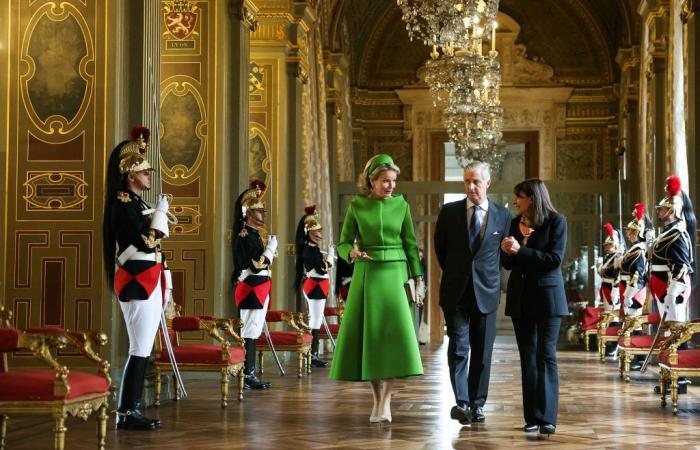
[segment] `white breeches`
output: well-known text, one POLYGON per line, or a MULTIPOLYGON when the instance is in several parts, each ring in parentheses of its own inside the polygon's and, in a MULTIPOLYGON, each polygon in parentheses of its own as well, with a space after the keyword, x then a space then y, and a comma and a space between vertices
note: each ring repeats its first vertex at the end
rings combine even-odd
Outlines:
POLYGON ((160 322, 162 307, 162 292, 160 280, 150 297, 146 300, 134 300, 127 302, 119 302, 125 321, 129 339, 129 355, 144 357, 148 357, 151 353, 156 335, 160 322))
POLYGON ((258 339, 262 333, 269 304, 269 295, 265 301, 262 309, 239 309, 239 317, 243 323, 241 330, 241 337, 245 339, 258 339))
POLYGON ((304 294, 305 299, 306 299, 309 311, 309 325, 312 330, 317 330, 321 328, 324 314, 324 310, 326 301, 325 299, 310 299, 304 294))

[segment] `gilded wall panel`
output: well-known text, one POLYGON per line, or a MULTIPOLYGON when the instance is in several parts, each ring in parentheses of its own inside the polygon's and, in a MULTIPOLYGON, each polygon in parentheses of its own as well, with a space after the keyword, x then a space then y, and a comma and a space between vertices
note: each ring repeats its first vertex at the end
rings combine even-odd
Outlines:
POLYGON ((267 58, 254 56, 251 62, 248 81, 249 91, 249 104, 250 110, 248 172, 250 178, 257 178, 263 180, 269 185, 271 181, 272 167, 272 157, 276 144, 279 140, 278 129, 278 102, 280 85, 279 62, 276 58, 267 58))
POLYGON ((175 303, 183 306, 185 313, 211 313, 214 308, 214 277, 204 278, 203 267, 213 267, 214 253, 211 249, 220 244, 213 242, 215 208, 213 202, 218 188, 215 174, 217 165, 216 132, 217 91, 216 50, 218 1, 186 1, 162 0, 160 79, 160 106, 161 162, 164 191, 174 195, 171 211, 178 219, 178 224, 171 227, 171 236, 164 244, 173 274, 175 303), (196 253, 196 264, 192 262, 191 253, 196 253))
POLYGON ((8 93, 5 171, 7 189, 2 206, 6 222, 4 238, 3 283, 0 300, 14 312, 17 326, 61 325, 73 329, 107 329, 101 321, 101 302, 103 289, 101 249, 99 243, 102 217, 103 173, 107 143, 106 117, 107 105, 107 40, 111 31, 105 2, 88 2, 79 0, 49 1, 9 0, 5 3, 9 25, 7 47, 9 58, 7 86, 2 86, 8 93))

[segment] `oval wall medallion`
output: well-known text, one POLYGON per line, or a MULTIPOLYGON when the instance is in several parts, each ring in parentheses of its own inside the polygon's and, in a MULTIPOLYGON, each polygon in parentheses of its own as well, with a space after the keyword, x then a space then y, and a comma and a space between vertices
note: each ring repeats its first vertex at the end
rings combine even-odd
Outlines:
POLYGON ((29 21, 21 46, 20 65, 24 70, 20 75, 20 86, 23 101, 29 117, 37 129, 47 134, 67 134, 79 124, 89 106, 94 84, 94 50, 89 28, 81 12, 72 5, 67 3, 56 4, 50 3, 38 9, 29 21))

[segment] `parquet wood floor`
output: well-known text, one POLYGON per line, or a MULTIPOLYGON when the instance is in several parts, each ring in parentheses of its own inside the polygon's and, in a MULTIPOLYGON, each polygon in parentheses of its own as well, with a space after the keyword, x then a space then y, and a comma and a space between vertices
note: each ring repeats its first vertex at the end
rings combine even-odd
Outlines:
MULTIPOLYGON (((273 383, 273 389, 263 392, 247 392, 243 403, 231 401, 227 410, 220 409, 218 383, 214 380, 188 381, 190 399, 176 403, 167 400, 159 409, 147 409, 148 415, 160 417, 165 426, 154 432, 116 432, 110 428, 107 438, 108 448, 124 450, 141 449, 359 449, 497 449, 542 447, 548 449, 656 448, 673 449, 700 448, 700 386, 691 386, 687 395, 681 396, 678 416, 672 416, 670 408, 660 409, 659 397, 651 392, 657 376, 651 370, 643 376, 635 371, 632 383, 624 383, 618 377, 615 363, 599 364, 596 353, 579 350, 559 352, 561 383, 559 424, 555 435, 549 440, 519 431, 523 424, 521 402, 519 362, 516 345, 507 338, 499 339, 495 348, 489 399, 485 408, 487 418, 484 424, 462 426, 448 418, 453 401, 446 364, 445 346, 422 348, 426 376, 397 383, 393 404, 394 423, 387 425, 369 425, 368 420, 372 397, 366 383, 341 383, 328 380, 327 369, 316 369, 311 378, 279 377, 271 364, 267 365, 266 378, 273 383)), ((52 424, 49 418, 12 418, 8 424, 7 449, 23 450, 52 448, 52 424)), ((68 419, 66 449, 95 449, 95 422, 68 419)), ((287 361, 289 375, 294 373, 294 361, 293 357, 287 361)))

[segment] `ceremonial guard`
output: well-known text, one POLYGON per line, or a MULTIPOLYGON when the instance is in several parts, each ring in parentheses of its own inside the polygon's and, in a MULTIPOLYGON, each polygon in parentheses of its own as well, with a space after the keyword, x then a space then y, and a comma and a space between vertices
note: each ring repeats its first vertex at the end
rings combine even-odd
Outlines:
POLYGON ((604 256, 603 261, 598 270, 602 280, 600 291, 600 297, 607 311, 612 311, 619 309, 620 300, 618 286, 618 277, 619 273, 618 258, 621 256, 620 251, 621 249, 619 237, 617 232, 610 223, 606 223, 603 228, 607 237, 603 243, 604 256))
POLYGON ((684 219, 687 211, 692 228, 695 221, 689 199, 681 192, 680 179, 675 176, 669 176, 666 181, 666 190, 667 196, 662 199, 656 207, 657 216, 663 225, 662 229, 651 250, 650 287, 660 313, 665 321, 688 321, 688 300, 691 290, 691 275, 694 271, 694 245, 688 231, 688 225, 684 219))
POLYGON ((337 258, 337 265, 335 275, 335 294, 339 302, 343 302, 347 299, 353 272, 354 264, 346 262, 343 258, 337 258))
POLYGON ((653 237, 653 228, 651 222, 645 214, 644 204, 636 203, 634 213, 634 219, 626 226, 625 233, 630 245, 629 249, 624 253, 620 260, 619 287, 619 297, 623 299, 623 303, 625 315, 632 316, 641 315, 646 298, 646 286, 647 282, 646 259, 647 244, 646 237, 651 232, 653 237))
POLYGON ((267 389, 271 387, 270 383, 261 381, 256 374, 256 342, 262 334, 270 299, 271 283, 271 272, 270 267, 277 252, 277 240, 274 235, 270 235, 266 246, 261 235, 265 225, 265 206, 262 200, 266 187, 262 181, 254 180, 248 189, 241 193, 235 204, 233 231, 234 233, 233 248, 234 271, 233 276, 235 304, 239 310, 239 316, 243 323, 240 336, 245 340, 246 357, 244 371, 246 389, 267 389))
POLYGON ((171 277, 160 249, 161 238, 168 237, 168 199, 161 194, 155 211, 141 199, 142 192, 150 190, 153 170, 145 157, 150 131, 144 127, 135 127, 132 131, 131 140, 120 143, 113 151, 109 161, 107 177, 107 196, 103 222, 104 240, 104 265, 110 287, 114 290, 123 314, 129 339, 129 351, 122 376, 117 413, 116 429, 152 430, 160 427, 160 421, 146 418, 141 413, 141 400, 146 368, 159 324, 162 310, 170 296, 172 288, 171 277))
POLYGON ((311 350, 312 366, 322 368, 329 364, 318 357, 319 344, 319 331, 323 322, 325 305, 330 291, 329 271, 333 264, 335 250, 333 246, 329 246, 327 254, 324 258, 319 246, 323 238, 321 222, 316 212, 316 205, 305 208, 305 214, 298 223, 295 242, 296 248, 296 267, 295 290, 301 288, 301 292, 308 306, 309 314, 309 325, 312 331, 312 346, 311 350))

